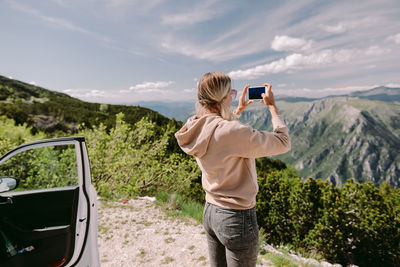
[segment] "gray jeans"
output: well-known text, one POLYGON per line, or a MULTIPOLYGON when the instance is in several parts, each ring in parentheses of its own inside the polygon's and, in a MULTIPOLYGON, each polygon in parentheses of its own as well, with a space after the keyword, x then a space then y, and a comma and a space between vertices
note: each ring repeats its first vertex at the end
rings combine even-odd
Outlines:
POLYGON ((206 202, 204 209, 203 216, 203 225, 205 229, 208 242, 208 246, 211 266, 239 266, 243 267, 250 266, 256 266, 258 251, 258 228, 255 208, 243 210, 226 209, 206 202))

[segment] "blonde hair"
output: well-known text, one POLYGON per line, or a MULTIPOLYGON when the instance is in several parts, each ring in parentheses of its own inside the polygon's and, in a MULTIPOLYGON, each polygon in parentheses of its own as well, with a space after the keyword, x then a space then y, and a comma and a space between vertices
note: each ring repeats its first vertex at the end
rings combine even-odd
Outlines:
POLYGON ((223 103, 223 101, 230 91, 231 87, 231 80, 229 76, 223 73, 219 72, 210 72, 203 75, 200 79, 198 86, 198 103, 196 109, 196 113, 201 116, 206 110, 213 111, 218 111, 219 115, 224 119, 230 121, 236 119, 235 114, 231 111, 229 107, 223 103))

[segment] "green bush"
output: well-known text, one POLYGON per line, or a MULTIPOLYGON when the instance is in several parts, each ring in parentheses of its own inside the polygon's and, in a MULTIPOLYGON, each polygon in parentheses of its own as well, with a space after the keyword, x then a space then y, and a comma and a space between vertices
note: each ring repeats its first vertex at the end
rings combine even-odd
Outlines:
POLYGON ((169 150, 177 128, 173 125, 159 126, 145 117, 132 126, 123 120, 123 114, 118 114, 116 121, 116 126, 108 132, 103 124, 92 129, 85 129, 81 133, 86 137, 92 169, 92 179, 98 191, 101 196, 114 198, 131 197, 138 195, 154 195, 159 191, 176 192, 191 198, 195 198, 199 195, 198 188, 191 183, 198 179, 199 171, 195 160, 181 153, 173 153, 169 150))
POLYGON ((398 189, 393 188, 386 184, 379 188, 375 187, 372 183, 356 184, 351 179, 341 188, 335 187, 325 182, 310 178, 306 181, 300 182, 299 178, 290 176, 281 169, 280 171, 271 171, 267 174, 259 172, 259 181, 260 191, 258 196, 257 207, 259 226, 264 229, 266 242, 274 245, 288 244, 300 250, 320 254, 329 261, 344 264, 356 264, 362 266, 398 266, 400 259, 400 238, 399 201, 400 195, 398 189))

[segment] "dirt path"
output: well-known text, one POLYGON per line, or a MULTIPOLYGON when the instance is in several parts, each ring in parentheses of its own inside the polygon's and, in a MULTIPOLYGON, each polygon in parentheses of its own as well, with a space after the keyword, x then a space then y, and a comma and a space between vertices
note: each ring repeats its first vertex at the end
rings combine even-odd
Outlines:
MULTIPOLYGON (((102 267, 141 266, 209 266, 207 245, 206 238, 203 227, 195 221, 191 219, 180 219, 168 217, 157 207, 151 201, 145 200, 130 200, 126 203, 121 203, 99 202, 100 206, 98 215, 99 223, 98 236, 100 259, 102 267)), ((265 263, 257 266, 272 266, 264 262, 265 263)))

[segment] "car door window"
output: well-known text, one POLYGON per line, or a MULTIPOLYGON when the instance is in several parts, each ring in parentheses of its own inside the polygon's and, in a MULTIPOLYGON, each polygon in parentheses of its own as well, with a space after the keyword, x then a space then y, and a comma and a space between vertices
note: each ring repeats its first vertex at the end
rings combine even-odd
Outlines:
POLYGON ((0 177, 13 177, 19 180, 18 186, 14 191, 24 191, 38 189, 43 189, 78 185, 78 178, 76 152, 74 145, 62 145, 41 147, 20 152, 7 160, 0 165, 0 177))

